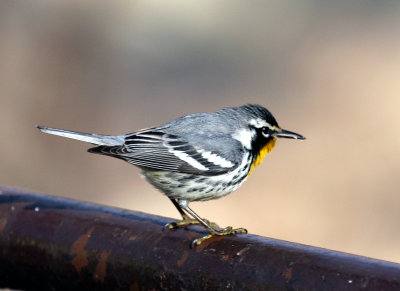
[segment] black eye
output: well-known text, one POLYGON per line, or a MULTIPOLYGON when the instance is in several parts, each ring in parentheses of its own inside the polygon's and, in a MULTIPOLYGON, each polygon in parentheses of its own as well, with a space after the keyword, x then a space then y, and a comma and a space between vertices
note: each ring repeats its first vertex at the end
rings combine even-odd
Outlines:
POLYGON ((261 129, 263 134, 266 135, 269 133, 270 129, 267 127, 262 127, 261 129))

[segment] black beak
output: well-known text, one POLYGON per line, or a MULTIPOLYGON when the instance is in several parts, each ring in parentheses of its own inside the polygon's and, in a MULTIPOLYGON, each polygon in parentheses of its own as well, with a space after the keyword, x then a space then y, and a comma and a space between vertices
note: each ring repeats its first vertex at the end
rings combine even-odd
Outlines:
POLYGON ((284 138, 297 139, 304 140, 305 138, 305 137, 299 134, 286 130, 282 129, 279 129, 272 135, 279 138, 284 138))

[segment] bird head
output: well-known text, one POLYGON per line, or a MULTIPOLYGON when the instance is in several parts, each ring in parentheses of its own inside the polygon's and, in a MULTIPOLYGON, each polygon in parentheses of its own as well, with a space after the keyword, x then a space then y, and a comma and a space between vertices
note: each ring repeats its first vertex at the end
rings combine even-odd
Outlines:
POLYGON ((236 131, 233 136, 243 144, 243 146, 253 152, 253 163, 252 168, 260 164, 268 152, 269 153, 273 149, 278 138, 284 138, 304 140, 305 137, 292 131, 286 130, 281 128, 272 114, 265 108, 259 105, 249 104, 238 108, 244 117, 243 121, 245 125, 244 127, 236 131))

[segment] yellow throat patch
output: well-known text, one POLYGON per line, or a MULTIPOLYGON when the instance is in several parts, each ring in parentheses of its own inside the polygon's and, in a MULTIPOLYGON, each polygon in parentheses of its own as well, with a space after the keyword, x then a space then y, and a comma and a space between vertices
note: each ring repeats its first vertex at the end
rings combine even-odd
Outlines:
POLYGON ((267 154, 272 151, 276 143, 276 138, 275 138, 270 141, 262 148, 261 149, 256 157, 253 162, 250 169, 249 174, 250 175, 254 168, 255 167, 261 164, 267 154))

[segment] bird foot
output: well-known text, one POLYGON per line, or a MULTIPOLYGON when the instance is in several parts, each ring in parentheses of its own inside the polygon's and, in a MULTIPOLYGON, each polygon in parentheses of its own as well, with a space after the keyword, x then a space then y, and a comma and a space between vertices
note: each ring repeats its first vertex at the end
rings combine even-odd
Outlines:
MULTIPOLYGON (((185 218, 181 220, 176 222, 172 222, 165 225, 164 228, 172 230, 188 226, 193 225, 203 225, 198 220, 187 217, 185 217, 185 218)), ((205 222, 213 228, 219 228, 219 227, 216 223, 208 221, 209 220, 203 219, 205 222)))
POLYGON ((165 225, 164 229, 174 230, 179 228, 186 227, 192 225, 202 225, 207 229, 209 233, 204 236, 194 240, 191 244, 192 248, 199 245, 205 241, 215 236, 223 236, 241 234, 246 234, 247 230, 244 228, 240 228, 234 229, 230 226, 224 228, 220 228, 216 223, 208 221, 207 219, 200 219, 202 218, 195 219, 190 217, 186 215, 182 215, 182 220, 176 222, 172 222, 165 225))
POLYGON ((204 241, 209 239, 215 236, 223 236, 239 234, 247 234, 247 230, 244 228, 240 228, 234 229, 230 226, 227 227, 223 229, 209 229, 210 233, 200 238, 194 240, 191 245, 193 247, 192 248, 197 246, 204 242, 204 241))

